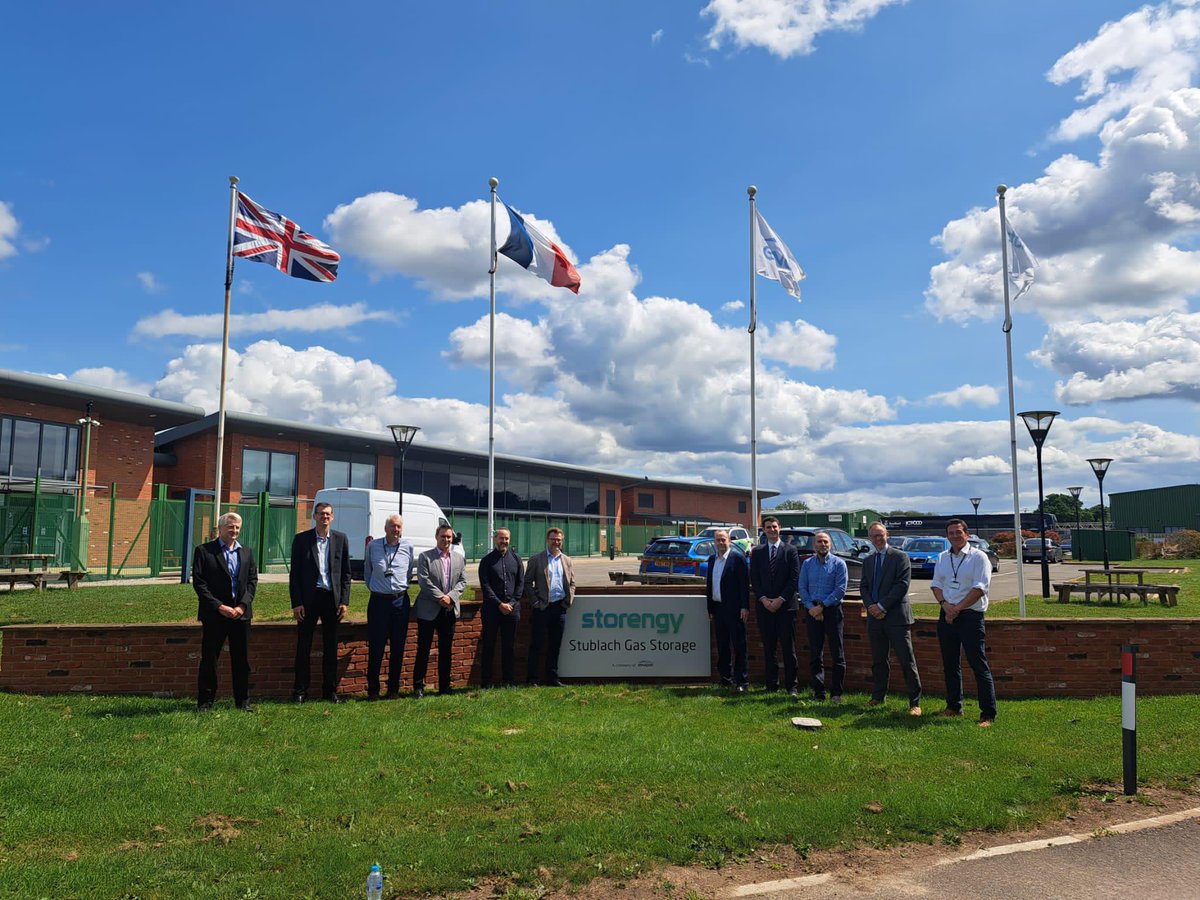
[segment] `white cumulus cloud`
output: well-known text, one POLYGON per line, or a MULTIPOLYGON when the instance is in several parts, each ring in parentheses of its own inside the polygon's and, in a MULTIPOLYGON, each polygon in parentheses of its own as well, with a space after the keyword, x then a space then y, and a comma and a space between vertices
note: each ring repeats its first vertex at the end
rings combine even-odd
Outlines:
POLYGON ((136 277, 143 289, 148 293, 154 294, 162 292, 165 288, 153 273, 146 271, 137 273, 136 277))
POLYGON ((15 242, 20 228, 19 223, 13 211, 11 204, 0 201, 0 260, 16 255, 18 251, 15 242))
POLYGON ((998 404, 1000 400, 999 392, 996 388, 988 385, 976 385, 964 384, 956 388, 948 391, 935 393, 926 398, 926 403, 957 407, 969 405, 978 406, 990 406, 998 404))
MULTIPOLYGON (((308 332, 352 328, 366 322, 392 320, 395 316, 389 311, 370 311, 364 302, 340 306, 326 303, 296 309, 267 311, 256 313, 232 314, 230 318, 230 334, 235 335, 285 331, 308 332)), ((185 314, 168 309, 139 320, 132 331, 135 336, 153 338, 177 335, 200 338, 220 337, 223 329, 223 314, 185 314)))
POLYGON ((715 20, 707 36, 710 48, 717 49, 727 40, 731 40, 740 48, 751 46, 761 47, 781 58, 812 53, 816 36, 827 31, 857 30, 887 6, 901 4, 906 0, 711 0, 701 13, 715 20))

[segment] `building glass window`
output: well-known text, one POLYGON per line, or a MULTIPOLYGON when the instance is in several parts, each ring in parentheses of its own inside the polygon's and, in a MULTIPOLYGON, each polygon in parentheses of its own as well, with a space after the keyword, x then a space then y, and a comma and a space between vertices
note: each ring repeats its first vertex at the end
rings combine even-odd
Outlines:
POLYGON ((565 513, 569 511, 569 492, 567 482, 556 479, 551 482, 551 511, 558 513, 565 513))
POLYGON ((350 463, 346 461, 326 458, 324 466, 324 476, 323 487, 327 489, 331 488, 350 487, 350 463))
POLYGON ((376 485, 376 467, 373 461, 369 463, 357 461, 352 461, 350 465, 351 469, 350 487, 374 489, 376 485))
POLYGON ((534 474, 530 476, 529 497, 529 510, 534 511, 551 511, 551 482, 547 477, 534 474))
POLYGON ((440 506, 451 506, 449 499, 450 495, 449 483, 450 485, 449 465, 444 463, 430 462, 424 462, 423 469, 422 490, 418 492, 428 496, 440 506))
POLYGON ((569 501, 568 512, 572 514, 584 514, 584 487, 581 481, 572 480, 569 484, 569 492, 568 499, 569 501))
POLYGON ((78 445, 80 431, 78 427, 49 422, 4 417, 0 421, 0 474, 32 479, 40 475, 44 479, 60 481, 78 481, 78 445))
POLYGON ((639 492, 637 496, 637 502, 638 508, 645 509, 652 509, 654 506, 654 497, 653 493, 645 492, 639 492))
POLYGON ((251 449, 243 449, 242 483, 241 492, 244 496, 253 496, 265 491, 276 497, 294 497, 296 493, 297 454, 251 449))
POLYGON ((585 482, 583 487, 584 495, 584 513, 592 515, 599 515, 599 487, 598 483, 592 482, 585 482))
POLYGON ((326 450, 325 455, 324 477, 323 488, 336 488, 349 487, 374 489, 376 485, 376 459, 374 455, 365 453, 355 453, 337 450, 326 450))
MULTIPOLYGON (((529 477, 526 473, 507 470, 504 472, 503 491, 497 490, 496 504, 498 508, 513 510, 524 510, 528 508, 529 477)), ((500 488, 501 484, 498 475, 496 488, 500 488)))
POLYGON ((450 468, 450 506, 465 508, 479 508, 481 495, 480 486, 481 479, 479 471, 473 467, 455 465, 450 468))
POLYGON ((745 514, 747 511, 747 501, 741 500, 738 503, 738 514, 745 514))

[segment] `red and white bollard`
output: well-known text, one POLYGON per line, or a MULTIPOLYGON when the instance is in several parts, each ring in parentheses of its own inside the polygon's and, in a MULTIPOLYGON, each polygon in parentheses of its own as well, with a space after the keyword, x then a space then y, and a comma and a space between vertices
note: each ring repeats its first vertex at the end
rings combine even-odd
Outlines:
POLYGON ((1122 695, 1122 724, 1124 795, 1131 796, 1137 794, 1136 731, 1136 661, 1137 645, 1122 644, 1121 649, 1122 695))

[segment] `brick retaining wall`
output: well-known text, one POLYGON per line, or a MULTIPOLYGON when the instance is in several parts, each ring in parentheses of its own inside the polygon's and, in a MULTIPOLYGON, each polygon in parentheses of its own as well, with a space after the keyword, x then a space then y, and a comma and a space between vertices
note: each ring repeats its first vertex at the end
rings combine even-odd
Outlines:
MULTIPOLYGON (((1200 693, 1200 621, 1187 619, 1030 619, 991 621, 988 627, 988 648, 999 697, 1085 697, 1120 693, 1119 649, 1122 642, 1139 645, 1138 690, 1141 694, 1200 693)), ((0 628, 0 690, 44 694, 78 692, 194 696, 201 630, 197 623, 165 625, 11 625, 0 628)), ((252 625, 250 643, 253 697, 288 697, 292 686, 295 625, 287 621, 252 625)), ((339 691, 350 695, 366 692, 366 623, 348 623, 339 628, 339 691)), ((479 683, 477 652, 480 629, 479 604, 464 604, 455 639, 453 677, 455 687, 479 683)), ((848 664, 847 691, 866 691, 870 682, 870 655, 860 603, 847 601, 845 633, 848 664)), ((925 690, 932 695, 944 692, 934 620, 920 619, 914 627, 913 638, 925 690)), ((752 682, 762 683, 761 645, 752 615, 748 630, 752 682)), ((402 686, 409 690, 417 635, 414 617, 407 641, 402 686)), ((525 649, 530 629, 525 616, 517 634, 517 676, 523 682, 525 649)), ((797 625, 797 643, 802 683, 807 680, 808 650, 804 627, 797 625)), ((320 687, 320 634, 314 639, 313 686, 320 687)), ((226 652, 219 669, 222 696, 228 695, 230 681, 226 652)), ((587 593, 646 593, 645 588, 591 589, 587 593)), ((892 691, 903 691, 903 679, 893 665, 892 691)), ((436 685, 436 640, 428 680, 436 685)), ((967 693, 974 694, 973 678, 964 660, 967 693)))

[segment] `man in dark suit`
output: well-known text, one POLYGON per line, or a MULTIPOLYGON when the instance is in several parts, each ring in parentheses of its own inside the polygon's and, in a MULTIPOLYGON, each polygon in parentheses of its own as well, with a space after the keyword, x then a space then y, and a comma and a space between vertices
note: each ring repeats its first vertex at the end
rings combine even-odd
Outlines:
POLYGON ((908 555, 901 550, 889 546, 887 529, 881 522, 874 522, 869 529, 869 538, 876 551, 864 560, 861 579, 861 598, 868 614, 867 628, 872 656, 873 689, 868 705, 874 707, 884 704, 890 679, 890 652, 894 651, 903 673, 908 695, 910 716, 921 716, 922 687, 911 640, 911 630, 914 620, 908 595, 911 582, 911 565, 908 555))
POLYGON ((718 671, 722 684, 735 689, 737 693, 745 693, 748 685, 746 622, 749 609, 749 569, 745 557, 731 546, 729 532, 720 528, 714 535, 716 552, 708 558, 706 593, 708 612, 713 623, 718 651, 718 671))
POLYGON ((783 656, 785 685, 791 696, 798 696, 797 675, 798 666, 795 645, 795 624, 798 608, 799 557, 794 547, 780 539, 780 524, 776 517, 767 515, 761 520, 766 542, 757 546, 751 554, 750 567, 751 589, 756 602, 756 617, 763 643, 766 687, 770 692, 779 688, 776 646, 780 646, 783 656))
POLYGON ((248 637, 258 576, 252 551, 238 542, 242 518, 237 513, 228 512, 218 519, 218 539, 196 547, 192 563, 191 581, 198 598, 198 618, 202 625, 197 701, 200 713, 211 710, 218 685, 216 667, 223 644, 228 640, 230 653, 234 700, 239 711, 254 712, 248 701, 249 674, 248 637))
POLYGON ((564 687, 558 675, 558 659, 565 628, 567 611, 573 602, 576 588, 572 560, 562 551, 564 532, 556 527, 550 527, 546 534, 546 548, 529 559, 525 575, 525 597, 531 608, 531 631, 527 662, 527 684, 536 684, 539 657, 545 644, 544 685, 564 687))
POLYGON ((505 687, 515 687, 515 635, 520 616, 520 602, 524 588, 524 568, 520 557, 510 549, 511 536, 509 529, 497 528, 494 537, 494 549, 480 561, 479 576, 482 595, 480 652, 481 666, 480 684, 484 689, 492 685, 495 642, 499 636, 501 645, 501 671, 505 687))
POLYGON ((438 636, 438 650, 439 694, 452 694, 452 657, 455 626, 460 614, 460 600, 466 585, 464 556, 452 552, 454 533, 450 525, 442 525, 436 530, 436 547, 420 554, 417 563, 417 577, 419 592, 415 606, 418 621, 417 650, 414 665, 414 697, 424 697, 425 678, 435 629, 438 636))
POLYGON ((301 704, 307 699, 310 677, 310 658, 313 636, 318 620, 322 625, 322 687, 324 699, 336 703, 341 702, 337 694, 337 624, 344 616, 350 599, 351 579, 348 542, 345 534, 331 529, 334 513, 329 503, 321 502, 316 505, 313 516, 314 528, 297 534, 292 543, 289 588, 293 616, 298 624, 293 701, 301 704))

